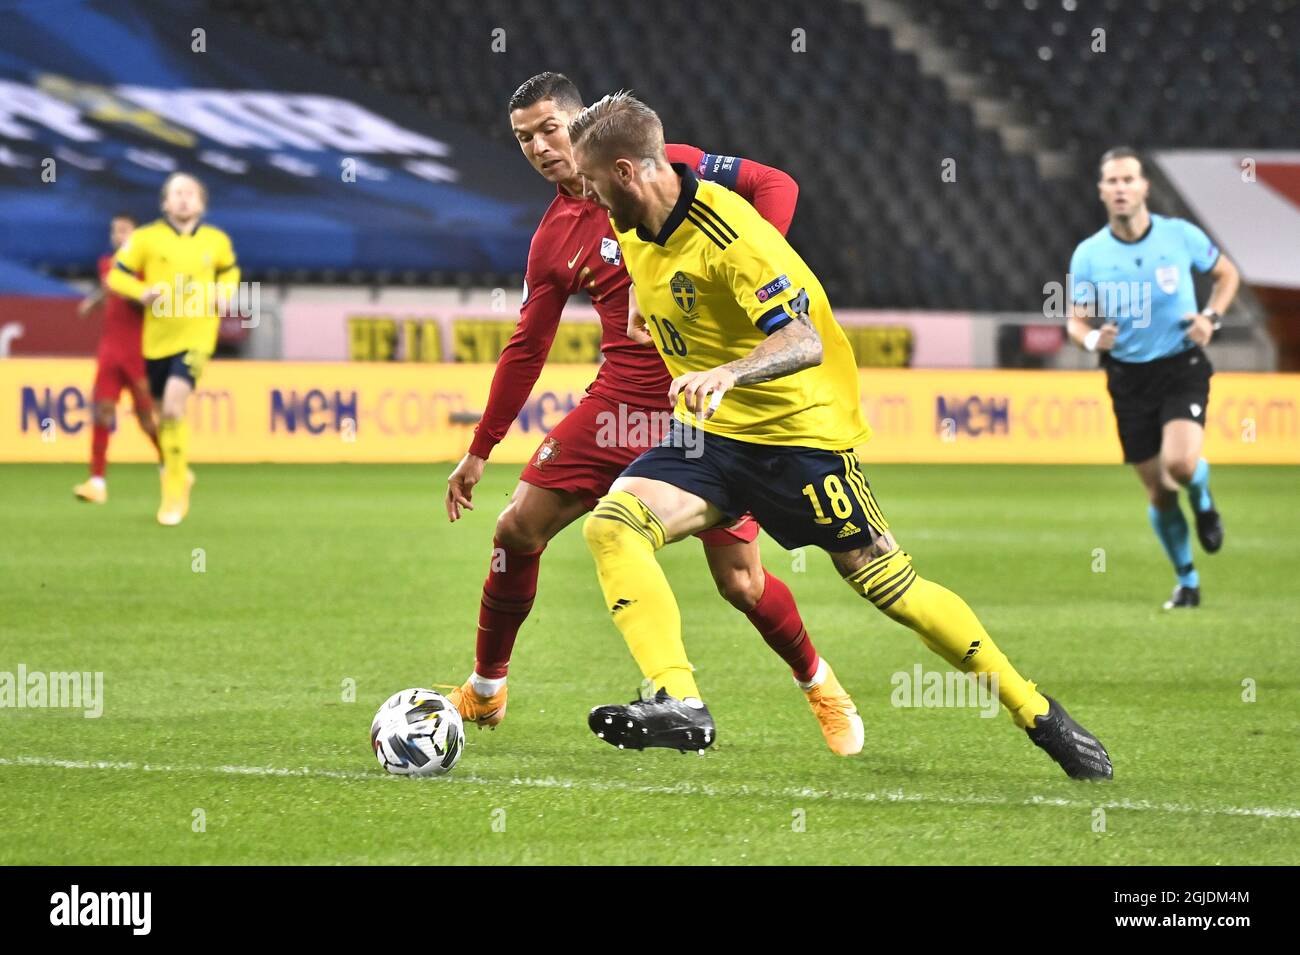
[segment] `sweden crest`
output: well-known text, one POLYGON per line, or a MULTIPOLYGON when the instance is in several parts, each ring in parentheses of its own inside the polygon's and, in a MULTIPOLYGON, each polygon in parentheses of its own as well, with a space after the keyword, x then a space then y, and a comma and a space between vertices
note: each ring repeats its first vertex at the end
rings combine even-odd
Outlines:
POLYGON ((689 313, 693 310, 696 300, 696 289, 691 279, 679 270, 670 281, 670 289, 673 299, 683 312, 689 313))

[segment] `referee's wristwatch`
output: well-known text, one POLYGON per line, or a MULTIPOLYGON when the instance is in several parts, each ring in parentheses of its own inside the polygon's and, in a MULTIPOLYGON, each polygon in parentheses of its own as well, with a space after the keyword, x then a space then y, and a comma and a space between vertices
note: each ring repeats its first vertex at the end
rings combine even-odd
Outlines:
POLYGON ((1221 316, 1218 312, 1211 308, 1207 307, 1200 314, 1210 319, 1212 327, 1212 333, 1216 335, 1223 325, 1221 316))

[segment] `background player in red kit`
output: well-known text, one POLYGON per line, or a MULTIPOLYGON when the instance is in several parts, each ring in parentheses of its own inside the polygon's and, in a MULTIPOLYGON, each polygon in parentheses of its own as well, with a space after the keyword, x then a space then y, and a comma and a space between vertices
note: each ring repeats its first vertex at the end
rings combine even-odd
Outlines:
MULTIPOLYGON (((608 438, 610 422, 666 419, 670 375, 640 328, 629 338, 630 281, 605 210, 591 201, 573 163, 567 123, 584 106, 575 85, 561 74, 546 72, 530 78, 511 97, 509 108, 513 131, 526 158, 543 177, 557 185, 557 195, 534 234, 528 259, 520 321, 497 365, 485 412, 468 452, 449 477, 446 505, 451 522, 472 506, 472 494, 493 447, 503 438, 532 390, 551 347, 565 302, 579 291, 587 291, 602 321, 602 364, 584 399, 543 440, 496 525, 493 563, 483 588, 473 675, 449 695, 464 718, 494 728, 505 716, 507 668, 517 633, 533 606, 541 554, 551 538, 591 509, 626 465, 657 441, 657 436, 608 438)), ((710 529, 700 535, 719 592, 750 619, 772 649, 787 662, 818 719, 829 747, 840 755, 853 755, 863 748, 863 727, 853 702, 813 646, 788 587, 760 564, 756 523, 748 515, 730 527, 710 529)), ((798 189, 789 175, 749 160, 707 154, 692 146, 667 145, 669 160, 687 163, 701 176, 736 190, 784 234, 791 223, 798 189)))
POLYGON ((109 291, 106 284, 107 275, 113 267, 114 253, 125 243, 137 224, 133 216, 122 212, 111 219, 109 236, 113 252, 101 257, 97 263, 101 286, 79 303, 79 314, 85 316, 102 304, 104 308, 104 323, 97 355, 97 370, 93 390, 93 421, 90 478, 74 487, 74 494, 81 500, 97 503, 107 502, 106 469, 107 449, 110 436, 116 425, 116 407, 123 387, 130 391, 136 417, 141 428, 159 450, 158 433, 145 371, 141 340, 143 316, 140 304, 109 291))

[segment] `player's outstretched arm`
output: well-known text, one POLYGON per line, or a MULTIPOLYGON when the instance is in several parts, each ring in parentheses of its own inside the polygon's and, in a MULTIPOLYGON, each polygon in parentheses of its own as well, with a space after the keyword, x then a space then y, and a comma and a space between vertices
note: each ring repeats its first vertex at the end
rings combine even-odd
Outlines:
POLYGON ((1101 328, 1093 328, 1092 321, 1098 311, 1097 289, 1093 281, 1091 266, 1085 243, 1081 243, 1072 256, 1067 280, 1072 303, 1067 322, 1067 334, 1071 341, 1081 348, 1091 352, 1112 350, 1117 337, 1118 327, 1114 321, 1103 320, 1101 328))
POLYGON ((215 302, 217 313, 223 317, 234 314, 239 305, 238 291, 241 278, 241 272, 230 237, 222 233, 222 245, 223 251, 214 272, 215 302))
POLYGON ((1224 254, 1219 254, 1213 267, 1208 273, 1214 280, 1204 312, 1183 317, 1188 326, 1187 337, 1196 344, 1203 347, 1209 344, 1214 334, 1216 318, 1225 314, 1236 296, 1240 283, 1240 274, 1234 263, 1224 254))
POLYGON ((103 284, 111 291, 121 296, 148 306, 159 295, 136 275, 143 272, 148 253, 147 227, 135 231, 118 250, 106 275, 103 279, 103 284))
POLYGON ((1099 330, 1092 327, 1090 307, 1086 304, 1076 303, 1072 309, 1067 325, 1067 331, 1070 338, 1076 345, 1089 351, 1108 351, 1113 347, 1119 327, 1114 322, 1105 322, 1099 330))
POLYGON ((533 258, 539 245, 535 236, 534 246, 530 253, 530 269, 519 321, 509 342, 498 360, 490 388, 487 404, 468 451, 449 477, 444 501, 449 521, 456 522, 465 510, 473 510, 472 497, 474 487, 481 480, 489 454, 504 436, 522 408, 539 376, 556 334, 568 293, 552 276, 549 270, 538 267, 533 258))
POLYGON ((691 144, 669 144, 664 146, 669 162, 682 162, 694 169, 699 177, 717 182, 745 198, 761 215, 784 235, 788 232, 796 209, 799 187, 795 179, 783 170, 745 158, 709 154, 691 144))
POLYGON ((526 401, 542 370, 557 332, 568 291, 549 275, 532 266, 527 280, 526 295, 515 330, 498 360, 490 387, 487 403, 468 450, 471 455, 487 460, 493 448, 502 440, 526 401))
POLYGON ((738 385, 754 384, 774 380, 822 364, 823 348, 821 338, 806 312, 800 312, 788 323, 771 334, 745 357, 721 367, 730 371, 738 385))
POLYGON ((1240 272, 1233 262, 1224 254, 1220 254, 1214 266, 1208 273, 1214 281, 1206 306, 1221 315, 1226 313, 1234 300, 1240 285, 1240 272))
POLYGON ((669 402, 675 406, 679 394, 683 396, 687 410, 708 419, 716 411, 725 392, 738 385, 754 384, 774 380, 820 364, 823 356, 822 341, 806 312, 800 312, 786 324, 772 333, 745 357, 710 370, 685 374, 673 380, 669 393, 669 402))
POLYGON ((472 495, 474 486, 481 480, 486 463, 485 459, 470 452, 463 457, 448 479, 448 488, 445 499, 445 504, 449 521, 454 522, 462 516, 462 510, 473 510, 472 495))
POLYGON ((86 316, 103 304, 106 294, 105 288, 101 285, 82 299, 78 306, 77 311, 80 318, 86 316))
POLYGON ((627 337, 637 343, 653 347, 653 340, 648 330, 644 316, 640 314, 633 284, 629 286, 629 298, 628 319, 626 331, 627 337))
POLYGON ((784 170, 745 159, 735 191, 743 197, 784 236, 791 226, 797 203, 799 187, 795 179, 784 170))

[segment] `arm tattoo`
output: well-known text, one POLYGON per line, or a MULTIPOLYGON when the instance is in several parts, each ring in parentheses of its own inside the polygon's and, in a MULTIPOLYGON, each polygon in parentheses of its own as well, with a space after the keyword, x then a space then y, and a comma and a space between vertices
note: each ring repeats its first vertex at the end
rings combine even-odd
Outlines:
POLYGON ((823 356, 822 341, 806 312, 802 312, 786 325, 775 332, 753 349, 746 357, 723 365, 735 376, 737 385, 755 384, 774 380, 820 364, 823 356))

